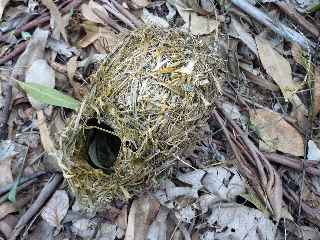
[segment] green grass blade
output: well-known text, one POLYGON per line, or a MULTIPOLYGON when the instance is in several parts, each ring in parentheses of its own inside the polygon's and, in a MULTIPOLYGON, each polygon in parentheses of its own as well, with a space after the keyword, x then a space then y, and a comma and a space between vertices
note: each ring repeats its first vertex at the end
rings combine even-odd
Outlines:
POLYGON ((55 89, 50 88, 40 84, 34 83, 27 83, 19 81, 17 81, 17 82, 24 91, 31 97, 35 100, 36 100, 42 103, 63 107, 75 110, 79 107, 80 103, 78 101, 71 97, 66 95, 55 89))

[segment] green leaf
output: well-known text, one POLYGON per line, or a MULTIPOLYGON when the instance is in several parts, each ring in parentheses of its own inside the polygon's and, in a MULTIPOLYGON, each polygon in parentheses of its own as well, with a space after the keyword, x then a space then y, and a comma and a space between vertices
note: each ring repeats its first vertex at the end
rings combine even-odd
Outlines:
POLYGON ((71 97, 66 95, 55 89, 50 88, 40 84, 34 83, 27 83, 19 81, 16 82, 20 85, 20 86, 29 96, 38 101, 43 103, 67 108, 75 110, 80 106, 79 101, 78 101, 71 97))
POLYGON ((12 202, 15 203, 16 201, 16 197, 17 189, 19 182, 20 181, 15 181, 15 182, 8 195, 8 199, 12 202))

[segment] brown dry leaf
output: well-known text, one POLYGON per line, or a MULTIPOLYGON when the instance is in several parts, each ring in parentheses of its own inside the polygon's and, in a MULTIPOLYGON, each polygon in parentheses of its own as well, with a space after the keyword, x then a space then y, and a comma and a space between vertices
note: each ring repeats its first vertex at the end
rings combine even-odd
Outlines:
POLYGON ((52 226, 56 227, 60 227, 60 224, 67 212, 69 207, 69 201, 68 194, 63 190, 57 190, 53 195, 47 204, 43 208, 40 216, 52 226))
POLYGON ((273 79, 279 86, 284 96, 288 100, 292 98, 292 97, 298 89, 298 87, 293 81, 292 76, 292 72, 291 67, 288 61, 275 50, 273 48, 269 41, 263 38, 258 36, 256 38, 256 42, 261 62, 266 71, 273 79))
POLYGON ((320 68, 318 65, 315 69, 315 77, 313 97, 313 112, 314 116, 318 114, 320 111, 320 68))
POLYGON ((160 206, 159 202, 150 195, 146 195, 148 196, 143 196, 133 201, 128 218, 128 225, 125 236, 125 240, 137 240, 146 239, 149 227, 152 222, 155 218, 159 210, 160 206))
POLYGON ((210 33, 218 29, 220 22, 212 18, 207 17, 205 16, 201 16, 194 12, 188 11, 181 7, 176 5, 178 11, 181 16, 185 22, 185 23, 182 27, 183 31, 188 31, 190 27, 190 32, 194 35, 205 35, 210 33))
POLYGON ((235 19, 237 18, 232 18, 231 22, 230 27, 234 32, 236 37, 240 39, 257 57, 258 55, 258 53, 256 44, 254 39, 252 36, 244 27, 240 22, 235 19))
POLYGON ((41 0, 42 4, 43 4, 49 9, 51 16, 51 17, 54 21, 58 30, 61 34, 66 42, 68 42, 67 36, 65 28, 65 22, 62 17, 60 12, 59 11, 59 10, 55 3, 51 0, 41 0))
POLYGON ((264 144, 266 144, 269 150, 274 151, 276 150, 296 156, 304 156, 304 142, 303 138, 295 128, 285 121, 279 113, 261 109, 253 111, 250 111, 250 118, 252 122, 255 126, 259 135, 263 141, 264 144))
POLYGON ((38 110, 40 111, 37 111, 38 122, 38 126, 40 134, 41 142, 44 149, 48 154, 54 154, 56 153, 56 149, 52 140, 50 136, 49 130, 47 126, 45 117, 42 110, 38 110))
POLYGON ((1 20, 3 13, 4 9, 9 1, 10 0, 1 0, 0 3, 0 20, 1 20))
POLYGON ((304 114, 307 114, 307 111, 304 105, 296 94, 300 87, 293 81, 292 76, 292 72, 291 67, 287 59, 286 59, 275 50, 269 42, 269 41, 265 39, 260 36, 256 37, 256 42, 260 59, 262 64, 266 71, 273 79, 279 86, 284 97, 287 101, 289 100, 294 106, 295 110, 304 114))
POLYGON ((78 45, 82 48, 84 48, 88 46, 93 43, 96 45, 96 42, 98 42, 103 46, 99 46, 104 49, 104 54, 107 50, 111 50, 119 41, 119 34, 114 33, 111 29, 100 27, 94 24, 88 23, 84 23, 83 26, 86 32, 86 35, 79 41, 78 45))
POLYGON ((5 202, 0 205, 0 219, 2 219, 8 215, 8 214, 13 213, 17 211, 17 209, 14 204, 13 204, 9 202, 5 202))
POLYGON ((99 18, 92 10, 89 6, 89 4, 82 4, 81 7, 81 12, 85 19, 86 19, 92 22, 103 24, 105 24, 104 21, 99 18))

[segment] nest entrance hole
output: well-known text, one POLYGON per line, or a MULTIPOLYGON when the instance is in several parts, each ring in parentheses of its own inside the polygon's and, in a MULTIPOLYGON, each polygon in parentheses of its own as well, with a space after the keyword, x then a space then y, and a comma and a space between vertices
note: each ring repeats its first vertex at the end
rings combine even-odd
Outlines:
POLYGON ((94 168, 112 168, 119 154, 121 146, 121 139, 117 136, 109 132, 114 132, 114 129, 107 124, 103 122, 99 122, 96 118, 92 118, 87 121, 87 127, 90 128, 86 131, 86 135, 88 140, 88 163, 94 168), (93 154, 95 159, 92 159, 93 154))

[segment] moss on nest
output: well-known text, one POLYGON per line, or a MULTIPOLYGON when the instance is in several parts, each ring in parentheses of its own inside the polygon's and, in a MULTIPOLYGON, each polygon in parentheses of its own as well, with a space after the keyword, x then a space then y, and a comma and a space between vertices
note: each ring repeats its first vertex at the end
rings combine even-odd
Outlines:
POLYGON ((213 49, 200 39, 175 30, 165 30, 154 28, 143 28, 130 33, 125 37, 123 41, 101 65, 97 72, 92 77, 93 85, 89 95, 84 99, 78 114, 73 117, 62 139, 64 156, 61 166, 70 186, 79 197, 82 203, 96 207, 101 206, 116 198, 126 199, 147 186, 153 185, 160 173, 165 173, 185 150, 193 146, 201 136, 198 131, 207 121, 209 112, 214 108, 213 101, 219 94, 219 90, 223 83, 223 73, 224 65, 223 61, 213 49), (107 131, 121 139, 120 149, 114 167, 114 173, 106 173, 99 169, 95 169, 88 164, 88 138, 87 129, 93 128, 99 128, 99 124, 94 126, 88 124, 94 118, 99 123, 107 124, 114 131, 107 131))

